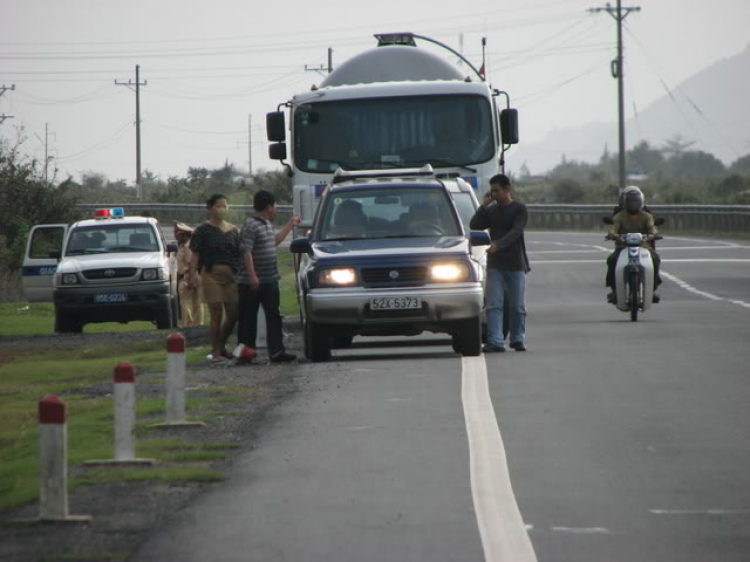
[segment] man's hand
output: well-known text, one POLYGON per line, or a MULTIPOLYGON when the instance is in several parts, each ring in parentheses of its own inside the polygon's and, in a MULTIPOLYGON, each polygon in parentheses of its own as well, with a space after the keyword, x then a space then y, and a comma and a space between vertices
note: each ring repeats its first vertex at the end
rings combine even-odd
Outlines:
POLYGON ((493 202, 493 199, 490 193, 486 193, 483 198, 482 206, 487 207, 493 202))
POLYGON ((295 215, 291 217, 290 222, 291 226, 298 226, 301 222, 301 218, 299 215, 295 215))
POLYGON ((260 284, 259 279, 256 274, 252 273, 249 276, 249 283, 252 290, 257 291, 259 288, 260 284))
POLYGON ((493 242, 494 243, 491 243, 487 250, 487 253, 490 254, 496 253, 498 249, 497 246, 497 244, 493 242))

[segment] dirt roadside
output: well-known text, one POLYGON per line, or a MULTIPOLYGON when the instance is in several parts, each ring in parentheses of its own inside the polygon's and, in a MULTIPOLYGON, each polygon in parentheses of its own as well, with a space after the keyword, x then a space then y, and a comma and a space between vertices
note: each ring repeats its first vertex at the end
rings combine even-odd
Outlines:
MULTIPOLYGON (((172 515, 189 505, 198 495, 223 483, 166 483, 151 481, 147 482, 123 482, 78 486, 69 496, 69 513, 73 515, 89 515, 93 517, 89 523, 63 523, 19 524, 14 522, 20 519, 32 519, 38 516, 38 503, 7 511, 0 511, 0 559, 5 562, 54 561, 120 562, 128 560, 149 537, 158 533, 172 515)), ((206 427, 162 430, 158 438, 184 439, 203 443, 235 443, 239 448, 227 452, 227 459, 206 464, 224 473, 238 454, 252 449, 274 407, 298 391, 306 383, 299 375, 296 364, 281 365, 269 364, 262 348, 260 354, 252 365, 229 367, 189 366, 187 376, 188 393, 198 394, 212 385, 231 386, 252 386, 253 390, 242 403, 230 402, 221 407, 226 411, 214 412, 206 427)), ((284 324, 288 351, 301 355, 299 334, 294 323, 284 324)), ((163 392, 163 386, 155 384, 136 384, 138 396, 163 392)), ((139 381, 146 383, 150 379, 164 375, 139 372, 139 381)), ((188 345, 202 343, 200 332, 188 336, 188 345)), ((70 467, 69 478, 87 468, 70 467)), ((201 412, 188 412, 189 417, 201 412)), ((7 343, 0 341, 0 349, 7 343)))

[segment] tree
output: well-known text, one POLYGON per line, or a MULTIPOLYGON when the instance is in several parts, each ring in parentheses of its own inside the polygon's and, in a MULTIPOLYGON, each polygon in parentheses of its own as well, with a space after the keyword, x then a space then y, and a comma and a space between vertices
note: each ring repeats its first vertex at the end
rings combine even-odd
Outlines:
POLYGON ((750 176, 750 154, 744 156, 739 158, 729 166, 729 172, 746 176, 750 176))
POLYGON ((660 151, 651 147, 647 141, 640 141, 632 150, 628 151, 627 162, 630 171, 637 171, 649 175, 660 169, 664 162, 664 157, 660 151))
POLYGON ((725 173, 725 168, 722 162, 712 155, 701 151, 687 151, 679 154, 668 159, 665 165, 665 169, 668 176, 678 179, 699 179, 708 178, 721 175, 725 173))

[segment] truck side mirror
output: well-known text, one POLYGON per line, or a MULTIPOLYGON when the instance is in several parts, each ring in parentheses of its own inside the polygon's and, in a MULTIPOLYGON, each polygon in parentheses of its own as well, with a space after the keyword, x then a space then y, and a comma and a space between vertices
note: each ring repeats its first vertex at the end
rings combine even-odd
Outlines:
POLYGON ((511 145, 519 143, 518 112, 516 109, 505 109, 501 111, 500 118, 501 135, 503 144, 507 144, 511 145))
POLYGON ((283 142, 279 142, 269 145, 269 158, 273 160, 285 160, 287 157, 286 144, 283 142))
POLYGON ((491 240, 489 234, 485 231, 470 231, 470 246, 485 246, 491 244, 491 240))
POLYGON ((269 141, 276 142, 284 142, 286 139, 285 114, 281 110, 280 111, 267 113, 266 118, 267 137, 269 141))
POLYGON ((291 243, 290 248, 290 253, 301 254, 312 254, 312 246, 308 237, 294 239, 291 243))

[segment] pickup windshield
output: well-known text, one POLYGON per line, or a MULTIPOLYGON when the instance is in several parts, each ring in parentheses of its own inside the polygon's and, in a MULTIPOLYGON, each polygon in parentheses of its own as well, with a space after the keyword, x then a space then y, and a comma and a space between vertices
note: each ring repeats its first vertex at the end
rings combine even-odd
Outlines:
POLYGON ((294 113, 294 155, 296 167, 305 172, 331 172, 340 167, 347 169, 384 169, 398 167, 419 167, 430 162, 435 167, 463 166, 486 162, 495 156, 490 104, 484 97, 476 95, 443 95, 439 96, 415 96, 320 102, 301 106, 294 113))
POLYGON ((315 229, 314 238, 319 241, 385 238, 402 238, 432 236, 462 236, 461 227, 453 206, 447 194, 443 190, 423 187, 406 187, 384 188, 354 189, 350 191, 340 191, 330 195, 325 202, 315 229))
POLYGON ((68 244, 65 252, 66 256, 74 255, 127 252, 152 252, 159 251, 159 247, 154 229, 150 224, 121 224, 103 223, 99 225, 80 227, 72 231, 68 239, 68 244))

